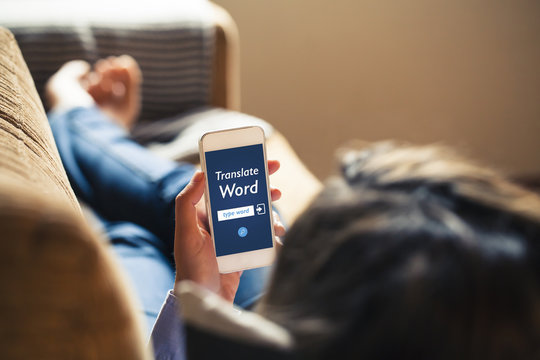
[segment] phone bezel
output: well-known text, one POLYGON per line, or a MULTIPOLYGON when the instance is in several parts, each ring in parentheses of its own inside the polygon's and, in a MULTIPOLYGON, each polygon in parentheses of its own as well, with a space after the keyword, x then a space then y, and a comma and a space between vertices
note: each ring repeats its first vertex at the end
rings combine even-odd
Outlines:
MULTIPOLYGON (((265 138, 263 128, 256 126, 245 127, 215 131, 206 133, 199 139, 199 149, 202 169, 207 179, 208 177, 206 166, 205 152, 252 145, 262 144, 267 188, 267 197, 270 210, 272 205, 270 190, 265 138)), ((270 220, 272 236, 272 247, 268 248, 239 253, 221 256, 216 256, 220 273, 227 273, 265 266, 272 264, 275 258, 275 238, 272 212, 268 211, 267 215, 270 220)), ((214 236, 212 214, 209 196, 209 188, 208 181, 206 181, 205 188, 205 195, 209 224, 215 252, 215 240, 214 236)))

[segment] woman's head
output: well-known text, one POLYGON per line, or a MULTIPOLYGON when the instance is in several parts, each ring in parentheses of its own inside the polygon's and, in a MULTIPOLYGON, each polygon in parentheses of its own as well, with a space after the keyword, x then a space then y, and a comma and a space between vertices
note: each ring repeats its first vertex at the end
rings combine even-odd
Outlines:
POLYGON ((261 305, 261 311, 273 320, 286 326, 296 336, 300 350, 312 357, 328 358, 421 359, 531 358, 540 355, 540 200, 534 195, 513 185, 489 170, 472 165, 444 148, 399 146, 382 143, 363 151, 351 151, 343 158, 342 177, 329 182, 324 191, 287 234, 268 293, 261 305))

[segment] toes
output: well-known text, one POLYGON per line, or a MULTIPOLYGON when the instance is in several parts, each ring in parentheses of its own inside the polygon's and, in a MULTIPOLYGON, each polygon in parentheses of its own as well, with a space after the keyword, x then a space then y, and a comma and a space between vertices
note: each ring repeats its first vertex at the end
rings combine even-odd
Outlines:
POLYGON ((134 58, 128 55, 123 55, 110 60, 111 64, 110 74, 112 78, 116 81, 120 81, 124 83, 128 88, 135 88, 139 86, 142 81, 142 75, 139 67, 137 63, 134 58))
POLYGON ((91 95, 98 104, 102 104, 107 95, 107 93, 103 90, 102 85, 102 75, 94 71, 90 73, 86 79, 86 88, 87 92, 91 95))
POLYGON ((108 57, 103 59, 100 59, 95 63, 94 68, 95 71, 100 74, 105 74, 112 69, 116 67, 115 59, 117 59, 115 57, 111 56, 108 57))
POLYGON ((87 90, 89 90, 89 91, 94 88, 97 87, 101 80, 101 75, 96 72, 97 71, 91 71, 85 78, 85 82, 87 90))
POLYGON ((125 55, 117 57, 109 57, 105 59, 98 60, 94 65, 94 73, 89 77, 87 90, 99 106, 107 109, 112 113, 112 117, 116 119, 126 128, 130 128, 135 120, 140 109, 140 85, 142 77, 137 62, 130 56, 125 55))
POLYGON ((110 69, 108 73, 111 79, 115 82, 130 83, 131 81, 130 75, 128 69, 125 68, 121 66, 117 66, 110 69))
MULTIPOLYGON (((139 67, 134 58, 128 55, 124 55, 117 57, 109 57, 105 59, 98 60, 94 66, 95 72, 101 75, 104 80, 115 82, 123 82, 125 87, 130 88, 138 86, 142 81, 142 75, 139 67)), ((120 86, 115 86, 119 89, 120 89, 120 86)))
POLYGON ((106 59, 100 59, 95 63, 94 68, 95 72, 99 73, 97 74, 102 74, 106 72, 108 70, 109 66, 109 65, 106 59))
POLYGON ((142 74, 140 68, 138 64, 134 58, 128 55, 123 55, 119 57, 118 56, 117 60, 120 65, 128 71, 130 79, 135 84, 139 84, 142 80, 142 74))

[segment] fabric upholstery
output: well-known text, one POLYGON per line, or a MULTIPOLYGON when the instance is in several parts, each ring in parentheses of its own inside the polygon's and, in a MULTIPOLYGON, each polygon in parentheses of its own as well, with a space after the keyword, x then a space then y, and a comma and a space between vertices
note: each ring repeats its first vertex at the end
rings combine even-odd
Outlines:
POLYGON ((67 202, 74 209, 78 211, 79 207, 64 170, 42 105, 37 94, 31 77, 13 35, 5 29, 0 27, 0 172, 47 195, 67 202))
POLYGON ((2 175, 0 179, 0 226, 2 230, 2 240, 0 244, 0 286, 2 293, 0 300, 0 359, 148 359, 143 332, 136 316, 136 311, 123 284, 127 283, 121 276, 102 243, 96 240, 81 218, 63 203, 18 183, 2 175))
POLYGON ((135 2, 112 2, 94 1, 91 6, 81 9, 80 3, 69 0, 52 0, 45 2, 31 2, 35 8, 32 12, 24 11, 28 6, 28 0, 9 0, 3 4, 0 14, 0 25, 6 26, 14 33, 42 98, 45 81, 65 62, 74 59, 82 59, 92 63, 107 56, 126 54, 132 55, 138 62, 143 74, 141 120, 153 120, 168 117, 199 106, 208 105, 210 100, 212 62, 214 42, 214 25, 213 12, 206 1, 200 0, 174 2, 159 0, 135 2), (44 14, 36 19, 35 13, 44 14))
POLYGON ((145 348, 144 336, 124 281, 105 245, 95 238, 84 221, 64 171, 42 106, 25 63, 13 37, 6 29, 0 28, 0 279, 0 359, 140 359, 149 358, 145 348))

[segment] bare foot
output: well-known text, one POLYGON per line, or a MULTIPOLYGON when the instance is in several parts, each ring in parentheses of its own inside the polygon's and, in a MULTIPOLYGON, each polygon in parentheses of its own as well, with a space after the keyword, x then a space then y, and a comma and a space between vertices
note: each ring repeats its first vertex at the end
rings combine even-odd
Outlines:
POLYGON ((48 103, 51 110, 56 111, 63 111, 82 106, 87 107, 94 105, 94 101, 81 84, 88 75, 90 70, 90 65, 86 62, 81 60, 69 61, 61 67, 48 81, 45 88, 45 95, 48 103))
POLYGON ((119 57, 110 57, 100 60, 95 64, 94 69, 83 81, 86 89, 98 106, 117 123, 129 130, 132 128, 139 114, 141 98, 140 91, 142 79, 142 75, 139 66, 131 56, 123 55, 119 57))

